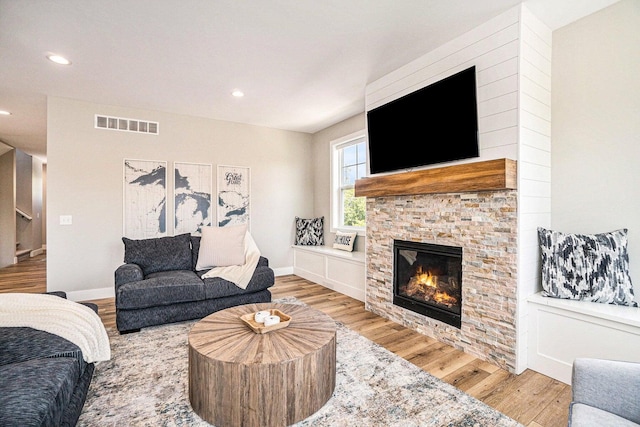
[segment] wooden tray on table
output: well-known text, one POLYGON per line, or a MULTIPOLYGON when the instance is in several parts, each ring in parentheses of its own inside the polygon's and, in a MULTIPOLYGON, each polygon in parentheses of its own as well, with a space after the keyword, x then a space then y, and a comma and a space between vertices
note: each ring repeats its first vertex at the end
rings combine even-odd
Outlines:
POLYGON ((256 322, 254 319, 254 313, 249 313, 241 316, 240 319, 251 329, 256 333, 262 334, 287 327, 291 320, 291 316, 284 313, 277 309, 269 309, 270 315, 274 315, 280 317, 280 322, 274 325, 268 326, 264 326, 264 324, 256 322))

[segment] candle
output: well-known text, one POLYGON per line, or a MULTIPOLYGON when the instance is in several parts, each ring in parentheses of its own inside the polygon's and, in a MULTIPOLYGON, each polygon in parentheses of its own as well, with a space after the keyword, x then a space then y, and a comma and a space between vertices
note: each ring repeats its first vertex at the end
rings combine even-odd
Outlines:
POLYGON ((279 316, 271 315, 269 316, 267 316, 264 320, 264 324, 266 327, 275 325, 279 323, 280 323, 280 318, 279 316))
POLYGON ((270 312, 268 311, 259 311, 254 314, 254 320, 258 323, 264 323, 265 319, 270 316, 270 312))

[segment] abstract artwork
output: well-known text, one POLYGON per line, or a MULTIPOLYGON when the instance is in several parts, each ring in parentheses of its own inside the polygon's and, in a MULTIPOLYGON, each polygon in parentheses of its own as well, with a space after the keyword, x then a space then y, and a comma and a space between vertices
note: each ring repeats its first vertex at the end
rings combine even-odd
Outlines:
POLYGON ((174 162, 174 203, 175 225, 174 234, 190 233, 193 235, 200 235, 203 226, 212 226, 211 214, 212 215, 211 203, 212 195, 212 164, 201 164, 174 162))
POLYGON ((124 159, 124 187, 123 191, 124 197, 123 205, 124 209, 123 235, 131 239, 140 239, 165 236, 167 232, 166 209, 166 179, 167 161, 134 160, 124 159))
POLYGON ((218 189, 217 218, 218 226, 222 227, 228 225, 249 224, 250 190, 250 171, 248 167, 242 167, 218 165, 218 172, 217 181, 218 189))

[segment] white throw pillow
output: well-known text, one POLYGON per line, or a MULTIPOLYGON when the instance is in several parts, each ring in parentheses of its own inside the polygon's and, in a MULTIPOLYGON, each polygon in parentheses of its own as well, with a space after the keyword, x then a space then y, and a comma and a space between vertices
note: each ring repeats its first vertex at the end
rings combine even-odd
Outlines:
POLYGON ((247 229, 246 224, 240 225, 221 227, 203 227, 202 232, 196 270, 205 270, 215 267, 219 267, 235 265, 243 265, 245 262, 245 243, 244 241, 247 229))
POLYGON ((336 234, 333 245, 333 248, 348 251, 353 251, 354 244, 356 237, 357 233, 353 232, 351 233, 336 231, 336 234))

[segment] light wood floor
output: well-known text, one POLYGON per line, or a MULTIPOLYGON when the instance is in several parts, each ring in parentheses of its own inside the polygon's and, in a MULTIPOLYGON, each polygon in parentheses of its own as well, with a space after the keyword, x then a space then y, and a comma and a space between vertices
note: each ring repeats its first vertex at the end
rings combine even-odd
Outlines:
MULTIPOLYGON (((277 277, 275 286, 271 288, 274 299, 292 295, 312 307, 322 311, 353 330, 374 341, 433 375, 451 384, 529 427, 548 427, 567 426, 570 386, 530 370, 516 376, 488 363, 366 311, 362 302, 333 291, 294 275, 277 277)), ((0 292, 44 292, 46 288, 46 253, 0 270, 0 292)), ((99 313, 106 327, 115 327, 115 310, 113 298, 93 300, 99 307, 99 313)))

